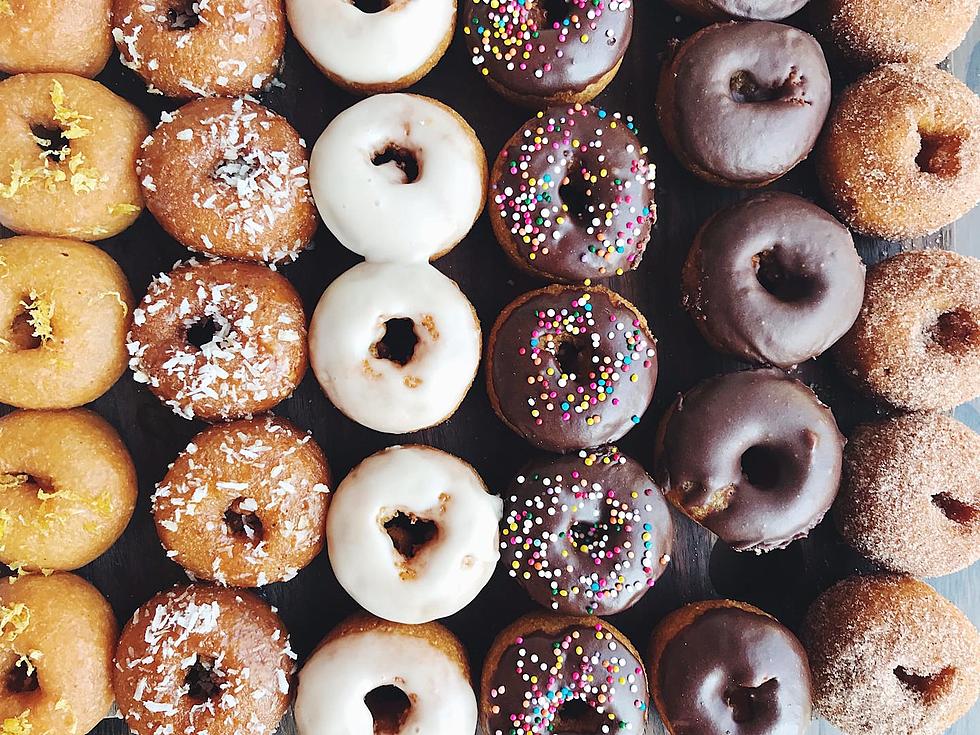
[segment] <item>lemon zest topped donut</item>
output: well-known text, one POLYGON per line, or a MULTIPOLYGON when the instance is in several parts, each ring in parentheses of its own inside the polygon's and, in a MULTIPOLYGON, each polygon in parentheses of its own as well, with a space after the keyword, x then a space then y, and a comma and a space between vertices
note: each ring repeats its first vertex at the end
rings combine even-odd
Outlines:
POLYGON ((90 301, 90 305, 95 303, 106 297, 113 297, 122 308, 124 317, 128 316, 129 308, 125 301, 122 299, 121 294, 117 291, 106 291, 98 294, 90 301))
POLYGON ((10 490, 17 487, 27 482, 28 478, 27 474, 17 473, 0 473, 0 491, 10 490))
POLYGON ((116 216, 133 214, 139 212, 141 208, 136 205, 128 203, 118 203, 108 206, 108 211, 111 216, 116 216))
POLYGON ((53 80, 50 91, 50 98, 55 111, 53 118, 55 122, 62 126, 61 135, 67 140, 72 140, 88 136, 91 131, 84 127, 81 122, 94 119, 90 116, 81 114, 67 105, 65 91, 61 83, 57 80, 53 80))
POLYGON ((88 193, 97 190, 103 182, 97 170, 93 168, 85 168, 84 165, 86 160, 84 155, 80 152, 74 154, 68 161, 68 167, 71 174, 70 181, 74 193, 88 193))
POLYGON ((30 624, 30 611, 26 604, 22 603, 16 603, 10 607, 0 605, 0 640, 11 643, 19 636, 25 632, 30 624))
POLYGON ((88 193, 101 188, 106 181, 96 169, 85 167, 86 157, 81 153, 76 153, 67 159, 68 174, 60 166, 60 160, 54 168, 50 164, 51 159, 42 154, 43 165, 32 168, 25 169, 21 161, 15 161, 10 164, 10 182, 6 184, 0 183, 0 198, 13 199, 20 191, 36 184, 43 186, 46 190, 52 193, 56 192, 59 184, 69 182, 75 194, 88 193))
POLYGON ((23 711, 19 716, 4 719, 0 725, 0 732, 3 735, 31 735, 33 727, 30 721, 30 709, 23 711))
POLYGON ((40 339, 42 343, 48 342, 54 339, 53 330, 51 322, 54 314, 55 308, 54 302, 42 296, 32 289, 29 296, 30 301, 21 301, 21 306, 27 311, 29 324, 33 329, 33 336, 40 339))

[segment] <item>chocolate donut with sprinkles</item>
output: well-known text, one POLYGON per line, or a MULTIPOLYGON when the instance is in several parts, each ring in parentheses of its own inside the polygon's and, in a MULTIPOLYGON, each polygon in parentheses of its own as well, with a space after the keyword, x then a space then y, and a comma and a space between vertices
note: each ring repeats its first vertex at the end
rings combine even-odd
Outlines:
POLYGON ((522 295, 503 310, 495 324, 489 338, 487 376, 491 404, 504 423, 535 446, 560 453, 616 442, 640 421, 653 396, 658 370, 656 342, 643 315, 625 298, 601 286, 574 287, 556 284, 522 295))
POLYGON ((504 516, 501 526, 502 561, 507 569, 537 603, 563 614, 612 615, 635 605, 655 583, 669 563, 673 537, 673 524, 668 505, 661 491, 639 463, 623 455, 616 447, 606 447, 563 457, 541 458, 531 462, 512 484, 504 499, 504 516))
POLYGON ((562 103, 588 103, 612 81, 621 65, 632 35, 634 0, 465 0, 468 9, 463 12, 463 32, 474 62, 493 89, 513 102, 534 107, 562 103))
POLYGON ((500 244, 516 264, 535 275, 567 281, 577 281, 620 275, 639 266, 657 216, 654 204, 655 167, 646 157, 648 149, 637 140, 633 118, 590 106, 577 105, 553 108, 538 114, 513 135, 499 155, 492 171, 489 207, 493 229, 500 244))

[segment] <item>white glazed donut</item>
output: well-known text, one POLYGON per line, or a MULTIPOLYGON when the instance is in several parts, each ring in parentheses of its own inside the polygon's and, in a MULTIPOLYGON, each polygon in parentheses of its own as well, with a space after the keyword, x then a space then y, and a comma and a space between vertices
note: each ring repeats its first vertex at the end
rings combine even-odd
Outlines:
POLYGON ((311 186, 317 207, 327 227, 344 246, 371 261, 404 262, 425 262, 445 254, 467 235, 482 210, 486 198, 487 170, 486 154, 472 129, 456 112, 435 100, 410 94, 388 94, 367 98, 338 115, 319 138, 311 155, 310 172, 311 186))
POLYGON ((365 426, 385 433, 406 433, 439 424, 455 412, 472 383, 479 365, 482 342, 480 325, 472 306, 454 282, 427 264, 399 264, 361 263, 338 277, 323 294, 313 316, 309 335, 312 368, 322 388, 333 404, 347 416, 365 426), (416 339, 415 350, 400 357, 391 353, 390 340, 395 332, 408 332, 409 341, 416 339))
POLYGON ((354 91, 365 93, 388 92, 408 87, 424 76, 442 57, 451 41, 455 24, 456 0, 389 0, 388 7, 381 12, 368 13, 358 8, 353 0, 287 0, 287 14, 293 33, 317 67, 337 84, 354 91))
POLYGON ((338 581, 358 604, 373 614, 395 622, 417 624, 452 615, 470 603, 490 580, 499 556, 499 522, 502 516, 502 500, 490 493, 472 466, 446 452, 425 446, 395 446, 372 455, 355 468, 337 489, 327 516, 327 542, 330 561, 338 581))
POLYGON ((477 702, 470 684, 469 668, 462 645, 447 629, 435 623, 416 626, 401 625, 359 615, 343 623, 322 642, 300 672, 295 714, 299 735, 373 735, 380 732, 418 733, 424 735, 471 735, 477 728, 477 702), (373 697, 382 687, 394 687, 407 697, 408 711, 399 712, 390 701, 373 697))

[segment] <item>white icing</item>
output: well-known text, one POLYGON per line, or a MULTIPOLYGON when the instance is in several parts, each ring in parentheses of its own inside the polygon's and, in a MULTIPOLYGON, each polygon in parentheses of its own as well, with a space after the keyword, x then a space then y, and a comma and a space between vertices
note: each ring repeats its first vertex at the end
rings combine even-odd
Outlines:
POLYGON ((374 722, 364 700, 368 693, 381 686, 398 686, 413 703, 400 733, 424 735, 468 735, 477 729, 477 707, 475 695, 459 664, 423 638, 382 631, 367 631, 343 636, 320 648, 307 662, 300 673, 295 715, 299 735, 374 735, 374 722))
POLYGON ((293 33, 320 69, 353 85, 382 85, 393 84, 413 75, 438 52, 455 23, 456 0, 392 0, 385 10, 375 13, 367 13, 357 8, 351 0, 287 0, 287 14, 293 33))
POLYGON ((332 403, 350 418, 367 427, 387 433, 407 433, 440 423, 455 412, 473 381, 479 364, 482 342, 480 326, 472 306, 454 282, 427 264, 401 264, 361 263, 340 276, 325 291, 314 313, 309 335, 311 364, 319 383, 332 403), (412 359, 405 365, 376 356, 375 346, 384 336, 388 319, 411 318, 418 341, 412 359))
POLYGON ((316 143, 311 157, 310 174, 314 199, 325 224, 344 246, 372 261, 424 262, 454 247, 469 231, 484 206, 487 169, 485 155, 468 125, 445 106, 427 98, 403 93, 370 97, 347 109, 333 120, 316 143), (403 170, 394 161, 375 166, 373 159, 392 145, 414 154, 419 164, 419 177, 409 184, 403 170))
POLYGON ((490 580, 499 556, 499 522, 502 516, 502 500, 488 493, 483 481, 471 466, 450 454, 424 446, 391 447, 364 460, 341 484, 332 500, 327 519, 328 552, 336 578, 357 603, 373 614, 396 622, 417 624, 452 615, 470 603, 490 580), (398 512, 436 523, 437 533, 412 559, 405 559, 397 550, 383 525, 398 512))

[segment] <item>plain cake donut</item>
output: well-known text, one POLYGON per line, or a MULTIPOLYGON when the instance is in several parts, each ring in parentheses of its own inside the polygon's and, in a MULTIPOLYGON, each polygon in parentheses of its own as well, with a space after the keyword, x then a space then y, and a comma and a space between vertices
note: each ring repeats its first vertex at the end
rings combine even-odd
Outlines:
POLYGON ((110 20, 112 0, 0 0, 0 72, 11 74, 42 72, 63 72, 91 78, 97 75, 105 66, 113 49, 110 20))

